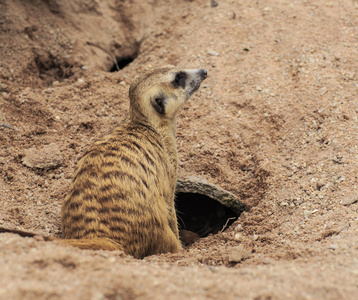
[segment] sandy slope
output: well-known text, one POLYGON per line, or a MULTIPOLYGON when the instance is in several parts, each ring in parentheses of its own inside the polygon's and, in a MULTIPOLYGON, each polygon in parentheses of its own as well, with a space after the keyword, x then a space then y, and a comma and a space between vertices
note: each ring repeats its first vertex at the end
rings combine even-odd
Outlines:
POLYGON ((118 253, 82 251, 30 238, 23 238, 10 234, 0 234, 0 299, 278 299, 352 299, 358 295, 358 189, 358 95, 358 2, 353 0, 335 1, 312 0, 300 1, 219 1, 219 7, 212 8, 209 1, 114 1, 78 0, 65 4, 55 0, 30 2, 3 0, 0 4, 0 121, 16 130, 0 126, 0 226, 28 230, 44 235, 60 236, 60 209, 76 162, 88 145, 116 126, 126 116, 128 86, 138 73, 159 65, 172 64, 191 68, 202 67, 208 70, 209 76, 204 85, 181 112, 178 124, 178 143, 181 177, 197 176, 220 186, 235 194, 249 208, 226 232, 202 239, 180 253, 148 257, 142 262, 118 253), (31 169, 21 163, 27 149, 34 148, 43 153, 43 147, 51 143, 58 162, 56 169, 44 170, 31 169), (132 63, 120 72, 108 73, 113 64, 113 56, 138 56, 132 63), (241 244, 249 257, 240 263, 229 263, 229 257, 241 244))

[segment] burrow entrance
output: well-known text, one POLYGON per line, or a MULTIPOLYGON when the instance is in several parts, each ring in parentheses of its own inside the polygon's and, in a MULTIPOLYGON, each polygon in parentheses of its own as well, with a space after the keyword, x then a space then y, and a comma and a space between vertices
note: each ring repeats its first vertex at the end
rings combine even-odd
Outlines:
POLYGON ((141 42, 134 42, 134 44, 132 44, 128 47, 126 47, 122 48, 117 42, 114 46, 115 49, 120 48, 120 52, 115 50, 113 54, 110 54, 114 63, 112 65, 108 72, 117 72, 123 69, 129 65, 131 63, 138 57, 141 44, 141 42))
POLYGON ((210 234, 215 234, 226 229, 238 218, 245 208, 243 204, 232 194, 214 185, 198 179, 199 180, 178 180, 176 188, 176 208, 181 240, 186 246, 197 240, 210 234))
POLYGON ((133 54, 135 55, 120 57, 116 57, 114 62, 109 72, 117 72, 121 70, 127 66, 137 58, 137 54, 133 54))
POLYGON ((108 70, 106 66, 106 69, 110 72, 117 72, 123 69, 135 60, 138 56, 141 43, 140 42, 136 42, 128 47, 126 47, 123 50, 121 45, 117 43, 114 43, 113 47, 114 49, 115 50, 111 51, 97 44, 91 42, 87 42, 87 45, 98 48, 99 49, 106 53, 110 58, 112 62, 112 64, 110 68, 108 70), (120 52, 116 50, 120 48, 120 52))

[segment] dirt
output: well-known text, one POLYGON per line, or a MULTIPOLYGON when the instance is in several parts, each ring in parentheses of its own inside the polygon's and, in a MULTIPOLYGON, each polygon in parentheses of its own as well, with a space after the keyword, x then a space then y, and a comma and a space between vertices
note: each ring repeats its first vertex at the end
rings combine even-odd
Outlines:
POLYGON ((201 88, 180 113, 177 138, 181 178, 199 177, 231 192, 246 205, 246 210, 226 231, 200 239, 177 254, 163 254, 136 260, 119 252, 85 251, 44 241, 41 237, 24 238, 8 233, 0 234, 0 299, 320 299, 355 299, 358 294, 358 59, 358 2, 354 0, 328 1, 319 0, 275 1, 220 0, 215 8, 209 0, 185 1, 120 1, 78 0, 72 1, 44 0, 29 1, 0 0, 0 227, 29 231, 45 236, 61 237, 60 211, 76 162, 90 144, 111 130, 125 118, 128 108, 128 89, 135 76, 153 67, 169 64, 190 68, 207 68, 209 76, 201 88), (109 72, 114 66, 114 58, 129 58, 134 60, 118 72, 109 72), (36 156, 30 165, 25 163, 29 152, 36 156))

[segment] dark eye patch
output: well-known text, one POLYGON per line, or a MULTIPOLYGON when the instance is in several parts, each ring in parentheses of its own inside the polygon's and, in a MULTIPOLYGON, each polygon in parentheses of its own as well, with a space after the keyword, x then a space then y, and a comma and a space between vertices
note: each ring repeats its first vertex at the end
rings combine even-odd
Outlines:
POLYGON ((178 88, 180 87, 185 88, 185 84, 187 76, 188 75, 184 72, 181 72, 177 73, 175 78, 173 82, 172 82, 174 87, 177 88, 178 88))

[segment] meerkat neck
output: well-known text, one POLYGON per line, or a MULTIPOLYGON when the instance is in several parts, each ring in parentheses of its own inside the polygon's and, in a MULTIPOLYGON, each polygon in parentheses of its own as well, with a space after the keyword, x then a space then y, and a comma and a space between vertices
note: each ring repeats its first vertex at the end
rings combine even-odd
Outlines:
POLYGON ((176 129, 177 121, 175 116, 174 119, 165 119, 160 122, 159 126, 160 130, 161 130, 167 134, 170 134, 174 139, 175 141, 176 137, 176 135, 177 127, 176 129))
POLYGON ((166 135, 166 137, 169 133, 174 140, 175 140, 176 136, 176 130, 177 118, 175 115, 173 119, 164 118, 160 118, 156 119, 154 118, 149 122, 147 117, 139 111, 131 110, 129 115, 126 119, 125 121, 140 124, 142 124, 146 126, 149 126, 162 135, 166 135))
MULTIPOLYGON (((173 122, 173 120, 162 121, 161 124, 158 129, 158 132, 163 142, 164 148, 168 155, 169 159, 169 163, 171 167, 171 182, 176 182, 177 173, 178 167, 178 156, 176 142, 176 118, 173 122)), ((175 189, 175 185, 173 185, 172 188, 175 189)))

